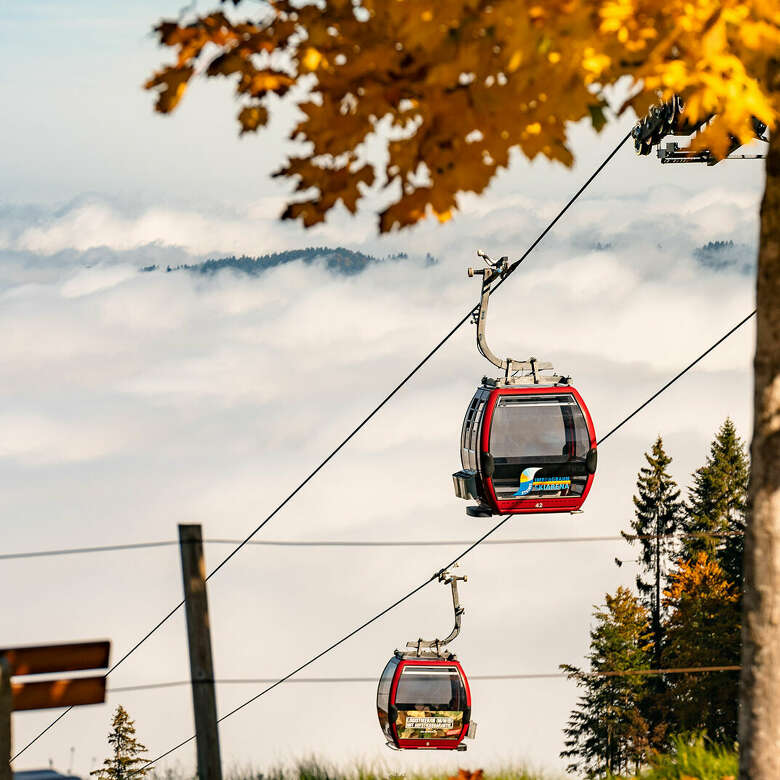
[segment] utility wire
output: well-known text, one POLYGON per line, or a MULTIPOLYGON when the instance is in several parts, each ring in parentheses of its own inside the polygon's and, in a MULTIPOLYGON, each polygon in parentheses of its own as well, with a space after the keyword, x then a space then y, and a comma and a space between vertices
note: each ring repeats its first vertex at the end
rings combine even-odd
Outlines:
MULTIPOLYGON (((206 582, 219 571, 280 511, 306 486, 411 379, 479 308, 478 304, 468 311, 450 330, 338 445, 274 508, 258 526, 221 561, 206 577, 206 582)), ((631 136, 630 130, 571 198, 519 259, 512 263, 504 277, 491 289, 491 295, 522 262, 547 234, 598 175, 631 136)), ((106 676, 110 674, 142 645, 184 605, 183 599, 133 646, 107 671, 106 676)), ((54 725, 55 721, 12 757, 12 762, 28 749, 34 742, 54 725)), ((70 708, 57 719, 58 720, 69 712, 70 708)))
MULTIPOLYGON (((673 379, 668 382, 644 403, 625 418, 616 426, 611 429, 599 442, 600 444, 604 441, 638 413, 681 377, 689 370, 739 328, 747 322, 751 317, 755 315, 755 310, 742 320, 709 348, 691 363, 682 371, 677 374, 673 379)), ((182 601, 172 610, 140 640, 117 662, 107 671, 106 677, 113 671, 157 630, 185 603, 182 601)), ((12 761, 21 755, 56 724, 60 720, 68 714, 73 707, 69 707, 39 733, 19 751, 12 757, 12 761)), ((404 601, 424 586, 424 585, 397 602, 371 621, 369 623, 404 601)), ((467 551, 471 549, 475 546, 487 540, 487 537, 493 532, 491 531, 473 544, 467 551)), ((281 682, 300 671, 299 669, 289 675, 279 682, 281 682)), ((326 650, 315 658, 310 663, 319 658, 323 654, 330 650, 326 650)), ((252 539, 247 539, 241 544, 245 545, 249 543, 252 539)), ((170 751, 172 752, 187 743, 185 742, 170 751)), ((363 626, 344 639, 348 638, 358 631, 362 629, 363 626)), ((269 688, 259 694, 259 696, 271 689, 269 688)), ((635 539, 643 538, 640 536, 634 536, 635 539)), ((496 530, 503 522, 492 530, 496 530)), ((242 707, 254 700, 253 698, 242 707)), ((301 669, 308 665, 307 662, 301 669)), ((505 520, 513 516, 509 515, 505 520)))
MULTIPOLYGON (((276 540, 252 540, 248 544, 253 546, 282 547, 341 548, 378 548, 458 546, 470 544, 472 540, 276 540)), ((535 537, 485 540, 484 545, 516 545, 570 543, 588 543, 618 541, 645 540, 697 537, 723 537, 741 534, 743 532, 692 532, 679 534, 645 535, 626 534, 616 535, 557 537, 535 537)), ((189 543, 178 540, 162 540, 157 541, 21 552, 0 554, 0 560, 11 560, 144 549, 175 546, 189 543)), ((202 544, 231 545, 238 544, 240 539, 203 539, 202 544)))
MULTIPOLYGON (((704 357, 712 351, 740 327, 746 323, 751 317, 755 315, 755 310, 742 320, 709 348, 672 379, 668 382, 644 403, 609 431, 598 443, 601 443, 614 433, 646 406, 686 373, 704 357)), ((120 659, 106 673, 106 678, 110 674, 174 614, 182 606, 184 602, 182 601, 173 609, 120 659)), ((21 755, 56 724, 60 720, 71 711, 72 707, 69 707, 12 757, 12 761, 21 755)), ((423 587, 427 582, 388 608, 379 615, 353 632, 335 645, 333 647, 339 644, 370 623, 382 616, 388 611, 404 601, 423 587)), ((325 651, 300 668, 281 680, 277 684, 287 679, 316 660, 327 652, 332 648, 325 651)), ((475 542, 467 550, 467 552, 477 545, 484 542, 493 531, 490 532, 475 542)), ((186 742, 181 744, 169 751, 172 752, 192 740, 191 739, 186 742)), ((242 544, 243 547, 250 542, 252 538, 246 538, 242 544)), ((508 515, 506 519, 492 530, 496 530, 512 515, 508 515)), ((272 686, 259 694, 257 698, 275 686, 272 686)), ((207 579, 211 577, 219 568, 218 566, 207 579)), ((252 699, 242 705, 242 707, 254 700, 252 699)), ((632 538, 644 538, 639 535, 632 538)), ((226 717, 234 713, 230 712, 226 717)), ((655 538, 651 536, 647 538, 655 538)), ((235 549, 231 555, 235 553, 235 549)))
MULTIPOLYGON (((500 681, 546 679, 563 679, 575 677, 602 678, 607 677, 641 676, 724 672, 731 671, 738 671, 742 668, 736 664, 722 666, 681 667, 661 669, 642 669, 586 672, 571 674, 566 672, 550 673, 532 673, 468 675, 469 682, 478 681, 500 681)), ((201 684, 229 685, 256 684, 267 684, 275 682, 277 678, 226 678, 211 680, 182 680, 124 686, 108 689, 107 694, 111 695, 116 694, 187 686, 201 684)), ((353 676, 349 677, 313 677, 288 679, 285 683, 308 684, 327 684, 378 683, 378 676, 353 676)))
MULTIPOLYGON (((281 678, 275 681, 260 692, 219 718, 217 722, 221 723, 246 707, 318 660, 382 617, 393 609, 409 599, 438 578, 441 573, 454 566, 476 547, 504 525, 513 516, 507 515, 481 537, 469 546, 448 564, 403 596, 347 634, 281 678)), ((151 766, 194 740, 195 734, 188 738, 133 772, 131 776, 151 766)))
MULTIPOLYGON (((505 518, 472 544, 451 562, 401 598, 289 673, 244 702, 218 719, 218 724, 234 715, 318 660, 325 655, 414 595, 437 578, 440 573, 451 567, 484 541, 508 521, 514 515, 507 515, 505 518)), ((611 430, 601 441, 610 436, 649 403, 680 378, 693 366, 746 322, 754 315, 754 311, 729 331, 711 347, 668 382, 648 400, 611 430)), ((133 774, 149 767, 196 739, 193 735, 147 763, 133 774)), ((660 674, 663 670, 655 670, 660 674)))

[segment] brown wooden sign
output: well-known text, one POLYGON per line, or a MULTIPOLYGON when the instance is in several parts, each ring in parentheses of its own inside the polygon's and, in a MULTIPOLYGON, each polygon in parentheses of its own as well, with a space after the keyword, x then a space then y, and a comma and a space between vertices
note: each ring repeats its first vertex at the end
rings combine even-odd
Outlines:
POLYGON ((17 711, 76 706, 101 703, 105 700, 106 678, 103 676, 23 683, 12 683, 12 710, 17 711))
POLYGON ((107 668, 110 648, 110 641, 95 642, 40 646, 19 647, 7 649, 0 649, 0 655, 4 655, 9 665, 11 675, 16 676, 100 669, 107 668))
POLYGON ((66 679, 24 682, 14 681, 13 677, 93 670, 100 671, 108 667, 110 647, 110 641, 90 642, 0 649, 0 657, 5 660, 11 679, 11 709, 15 711, 76 706, 104 702, 106 687, 105 675, 90 677, 73 677, 66 679))

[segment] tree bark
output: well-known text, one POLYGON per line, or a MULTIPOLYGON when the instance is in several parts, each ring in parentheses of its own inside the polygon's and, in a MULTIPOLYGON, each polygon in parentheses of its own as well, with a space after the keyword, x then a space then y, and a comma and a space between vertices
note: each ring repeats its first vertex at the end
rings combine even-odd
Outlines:
MULTIPOLYGON (((739 728, 741 780, 778 780, 780 776, 780 131, 779 127, 772 135, 766 165, 766 186, 761 208, 761 225, 757 280, 757 335, 754 368, 754 425, 751 452, 750 506, 745 541, 745 575, 742 630, 742 661, 739 728)), ((769 65, 768 84, 773 92, 780 90, 780 62, 774 60, 769 65)))
POLYGON ((12 737, 11 724, 12 702, 11 675, 10 666, 6 660, 5 655, 0 654, 0 780, 12 780, 13 774, 10 762, 12 751, 12 737))

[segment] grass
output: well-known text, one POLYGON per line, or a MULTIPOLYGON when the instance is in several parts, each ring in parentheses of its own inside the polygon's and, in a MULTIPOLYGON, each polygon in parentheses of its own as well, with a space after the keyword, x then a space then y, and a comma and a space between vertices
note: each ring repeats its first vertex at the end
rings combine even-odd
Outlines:
POLYGON ((673 738, 673 747, 669 753, 659 754, 652 758, 649 766, 637 775, 635 780, 735 780, 738 773, 738 752, 708 742, 704 737, 698 735, 690 738, 680 737, 673 738))
MULTIPOLYGON (((614 776, 609 780, 736 780, 738 760, 737 752, 710 743, 701 735, 690 737, 678 737, 673 739, 672 751, 655 755, 639 775, 627 777, 614 776)), ((288 765, 280 765, 261 771, 251 767, 234 766, 225 772, 225 780, 450 780, 450 773, 413 770, 398 775, 381 764, 374 765, 354 764, 347 767, 333 765, 316 758, 306 758, 288 765)), ((462 771, 453 780, 555 780, 552 775, 515 766, 485 771, 483 775, 462 771)), ((150 774, 150 780, 197 780, 192 775, 178 768, 150 774)), ((575 775, 569 775, 570 780, 575 780, 575 775)))
MULTIPOLYGON (((272 768, 266 772, 236 768, 226 773, 225 780, 449 780, 451 773, 413 770, 398 774, 380 765, 372 766, 357 764, 347 768, 333 766, 314 757, 296 762, 292 766, 272 768)), ((458 780, 554 780, 550 775, 517 767, 508 767, 502 769, 486 772, 481 778, 464 771, 458 776, 458 780)))

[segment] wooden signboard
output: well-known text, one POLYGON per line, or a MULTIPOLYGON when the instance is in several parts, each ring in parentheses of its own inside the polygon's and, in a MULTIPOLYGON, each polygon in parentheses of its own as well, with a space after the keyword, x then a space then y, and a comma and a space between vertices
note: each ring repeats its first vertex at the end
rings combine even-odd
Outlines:
POLYGON ((25 683, 12 683, 12 711, 18 711, 76 706, 101 703, 105 700, 106 682, 105 676, 100 676, 25 683))
POLYGON ((58 645, 20 647, 8 649, 0 649, 0 655, 5 656, 10 668, 11 676, 17 676, 103 669, 108 666, 110 647, 110 641, 100 641, 98 642, 62 644, 58 645))
POLYGON ((11 711, 68 707, 99 703, 105 701, 106 675, 35 681, 14 681, 13 677, 20 677, 92 670, 103 671, 108 667, 110 645, 108 641, 22 647, 0 649, 0 780, 11 780, 10 758, 11 742, 11 711))

